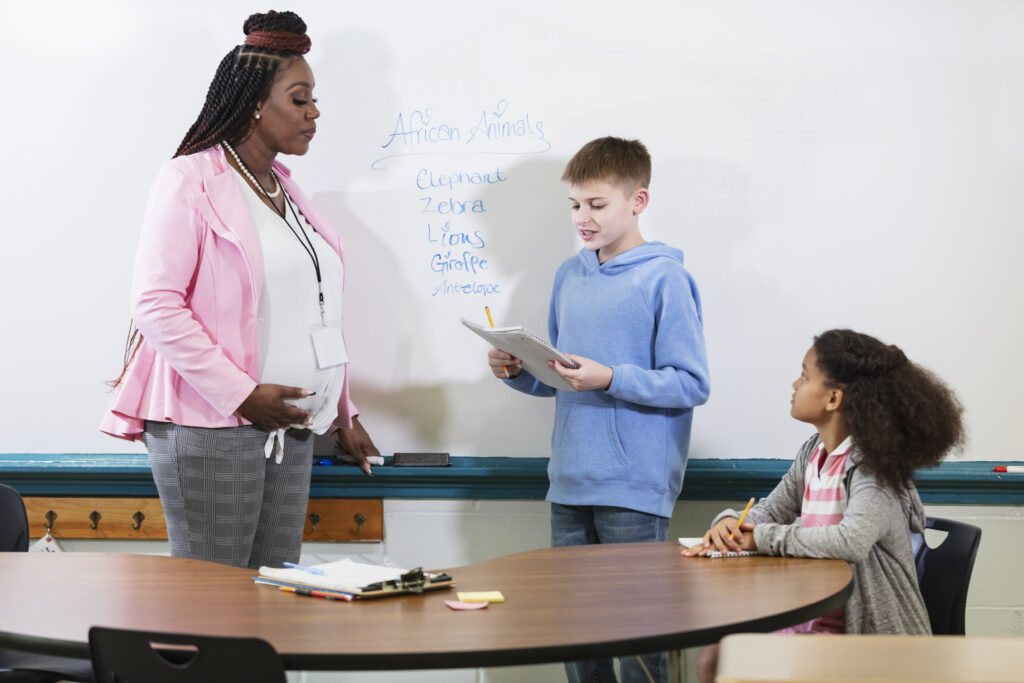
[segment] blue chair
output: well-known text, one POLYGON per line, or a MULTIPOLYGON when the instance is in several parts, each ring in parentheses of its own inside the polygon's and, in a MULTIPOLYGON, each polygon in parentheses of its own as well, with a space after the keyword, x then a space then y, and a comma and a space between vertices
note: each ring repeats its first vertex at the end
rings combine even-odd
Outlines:
POLYGON ((968 589, 981 537, 981 529, 972 525, 947 519, 927 517, 925 528, 948 532, 941 544, 931 549, 921 540, 915 556, 919 586, 927 608, 933 635, 965 635, 965 614, 968 589))
POLYGON ((286 678, 282 663, 275 650, 267 642, 257 638, 218 637, 148 632, 100 627, 92 627, 89 632, 89 640, 95 677, 99 683, 176 683, 222 681, 244 681, 248 683, 286 683, 286 678))
MULTIPOLYGON (((90 660, 43 655, 0 648, 0 681, 46 683, 60 681, 90 682, 94 680, 90 660)), ((0 483, 0 552, 26 552, 28 548, 29 530, 25 506, 20 494, 13 488, 0 483)))

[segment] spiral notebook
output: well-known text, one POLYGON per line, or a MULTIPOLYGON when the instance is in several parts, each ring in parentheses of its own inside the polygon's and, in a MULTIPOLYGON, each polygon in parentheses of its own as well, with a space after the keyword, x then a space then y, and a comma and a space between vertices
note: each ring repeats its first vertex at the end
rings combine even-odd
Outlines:
POLYGON ((524 368, 534 377, 546 385, 560 390, 575 391, 555 372, 547 366, 547 360, 554 360, 570 368, 579 368, 577 364, 561 353, 542 338, 520 326, 510 327, 486 327, 462 318, 462 324, 497 348, 522 360, 524 368))
MULTIPOLYGON (((746 550, 731 552, 723 552, 716 550, 712 550, 704 557, 711 558, 734 557, 755 556, 761 554, 755 550, 750 551, 746 550)), ((689 548, 700 544, 704 541, 702 537, 691 538, 681 537, 678 540, 679 544, 685 548, 689 548)))

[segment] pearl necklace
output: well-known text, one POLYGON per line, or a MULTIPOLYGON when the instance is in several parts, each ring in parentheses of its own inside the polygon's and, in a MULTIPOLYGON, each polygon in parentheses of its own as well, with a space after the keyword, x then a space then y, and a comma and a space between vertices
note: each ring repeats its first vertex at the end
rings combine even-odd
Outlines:
POLYGON ((275 173, 271 169, 271 176, 274 182, 275 188, 273 192, 268 192, 256 179, 231 145, 225 140, 221 142, 235 160, 239 168, 255 189, 258 188, 266 197, 273 199, 280 195, 281 187, 275 173))

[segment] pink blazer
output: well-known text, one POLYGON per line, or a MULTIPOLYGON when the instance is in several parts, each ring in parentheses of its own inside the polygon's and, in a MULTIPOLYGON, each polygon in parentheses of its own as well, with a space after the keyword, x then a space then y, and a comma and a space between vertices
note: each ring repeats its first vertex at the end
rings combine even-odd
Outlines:
MULTIPOLYGON (((146 210, 134 272, 131 297, 132 315, 144 338, 99 428, 104 432, 128 440, 140 439, 145 420, 167 421, 182 425, 213 428, 250 424, 236 410, 258 383, 260 363, 257 332, 257 317, 263 277, 262 249, 236 178, 219 145, 201 152, 176 158, 164 164, 152 188, 146 210)), ((276 162, 273 169, 300 211, 318 233, 343 258, 342 240, 297 187, 285 166, 276 162)), ((347 372, 333 429, 350 426, 357 409, 350 400, 347 372)))

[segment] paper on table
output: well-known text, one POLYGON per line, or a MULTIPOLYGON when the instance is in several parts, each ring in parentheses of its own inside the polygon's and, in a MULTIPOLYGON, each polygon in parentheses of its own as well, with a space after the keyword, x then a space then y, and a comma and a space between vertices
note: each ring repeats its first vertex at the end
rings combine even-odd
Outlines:
POLYGON ((469 602, 446 600, 445 603, 450 609, 458 611, 470 611, 484 609, 488 608, 489 602, 486 601, 482 602, 469 602))
POLYGON ((291 584, 299 584, 307 586, 358 594, 362 592, 365 586, 384 581, 398 580, 407 570, 399 568, 385 567, 355 562, 348 558, 334 562, 312 565, 311 568, 321 570, 324 574, 314 574, 301 569, 285 568, 259 567, 259 576, 291 584))
POLYGON ((457 592, 458 601, 473 603, 479 602, 494 603, 502 603, 506 600, 500 591, 477 591, 475 592, 457 592))
POLYGON ((520 326, 488 328, 462 318, 462 324, 497 348, 522 360, 524 368, 534 377, 546 385, 561 390, 576 391, 546 364, 548 360, 553 360, 571 368, 576 368, 578 365, 537 335, 520 326))

